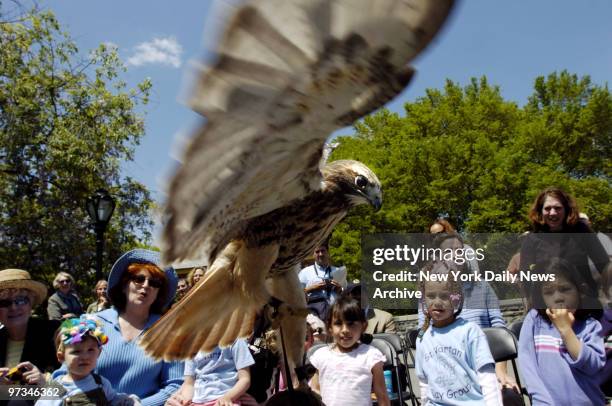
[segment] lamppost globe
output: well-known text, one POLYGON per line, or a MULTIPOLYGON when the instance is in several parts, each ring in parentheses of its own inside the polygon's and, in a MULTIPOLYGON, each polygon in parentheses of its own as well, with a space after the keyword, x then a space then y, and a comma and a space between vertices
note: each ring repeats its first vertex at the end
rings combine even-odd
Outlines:
POLYGON ((98 189, 92 196, 87 199, 86 208, 89 215, 95 224, 103 223, 105 227, 108 223, 113 213, 115 206, 115 201, 105 189, 98 189))
POLYGON ((102 275, 103 236, 115 208, 115 201, 105 189, 98 189, 86 201, 86 210, 92 220, 96 234, 96 278, 97 280, 101 279, 102 275))

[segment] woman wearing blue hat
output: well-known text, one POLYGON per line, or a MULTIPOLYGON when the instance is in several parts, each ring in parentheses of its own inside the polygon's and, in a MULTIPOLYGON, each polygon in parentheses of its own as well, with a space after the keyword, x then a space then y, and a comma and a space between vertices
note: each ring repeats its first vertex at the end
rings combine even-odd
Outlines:
POLYGON ((163 269, 159 253, 142 249, 135 249, 124 254, 113 265, 108 281, 108 294, 112 307, 94 315, 102 324, 103 331, 109 340, 98 360, 97 373, 109 380, 113 388, 118 392, 136 394, 141 400, 143 406, 151 406, 162 405, 182 384, 184 367, 182 362, 174 362, 156 361, 145 354, 138 344, 141 335, 158 319, 171 302, 176 292, 177 278, 173 268, 163 269))

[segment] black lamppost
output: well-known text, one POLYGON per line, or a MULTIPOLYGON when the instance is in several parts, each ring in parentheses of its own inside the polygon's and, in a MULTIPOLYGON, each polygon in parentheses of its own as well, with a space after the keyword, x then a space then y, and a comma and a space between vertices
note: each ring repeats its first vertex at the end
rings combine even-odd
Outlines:
POLYGON ((105 189, 98 189, 92 196, 87 199, 86 204, 86 208, 87 212, 94 222, 94 227, 96 234, 96 280, 100 280, 102 277, 102 265, 103 247, 104 243, 103 236, 109 221, 113 213, 115 206, 115 201, 105 189))

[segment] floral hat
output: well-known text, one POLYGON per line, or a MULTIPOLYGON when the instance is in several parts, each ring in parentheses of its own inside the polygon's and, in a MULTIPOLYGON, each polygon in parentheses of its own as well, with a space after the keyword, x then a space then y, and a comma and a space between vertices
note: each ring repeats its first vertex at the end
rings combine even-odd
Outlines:
POLYGON ((103 333, 100 323, 90 315, 83 315, 79 318, 73 318, 65 320, 60 327, 59 334, 61 338, 61 342, 65 345, 72 345, 81 342, 85 337, 90 336, 96 339, 100 346, 106 344, 109 338, 103 333))

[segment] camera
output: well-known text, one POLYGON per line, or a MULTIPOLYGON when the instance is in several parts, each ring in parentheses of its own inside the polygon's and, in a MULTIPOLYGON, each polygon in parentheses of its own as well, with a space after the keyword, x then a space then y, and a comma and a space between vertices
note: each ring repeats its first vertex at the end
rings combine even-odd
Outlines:
POLYGON ((328 296, 335 290, 335 286, 332 283, 332 279, 330 278, 326 278, 322 280, 325 284, 325 289, 328 296))

